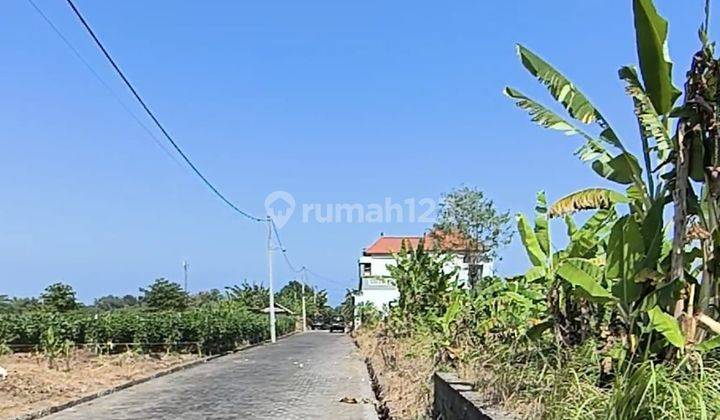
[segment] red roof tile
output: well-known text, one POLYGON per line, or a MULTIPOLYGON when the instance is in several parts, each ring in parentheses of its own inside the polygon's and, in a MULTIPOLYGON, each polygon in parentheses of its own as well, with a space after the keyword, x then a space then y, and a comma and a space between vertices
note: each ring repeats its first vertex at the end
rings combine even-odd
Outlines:
POLYGON ((402 237, 382 236, 369 247, 365 250, 365 254, 369 255, 386 254, 398 253, 401 249, 404 242, 406 249, 416 248, 421 237, 402 237))
MULTIPOLYGON (((375 255, 392 254, 400 252, 404 242, 406 249, 415 249, 423 237, 419 236, 382 236, 364 251, 364 255, 375 255)), ((436 249, 438 245, 444 250, 463 251, 468 249, 467 242, 457 235, 441 235, 437 233, 431 233, 425 236, 425 241, 424 246, 426 250, 431 250, 436 249)))

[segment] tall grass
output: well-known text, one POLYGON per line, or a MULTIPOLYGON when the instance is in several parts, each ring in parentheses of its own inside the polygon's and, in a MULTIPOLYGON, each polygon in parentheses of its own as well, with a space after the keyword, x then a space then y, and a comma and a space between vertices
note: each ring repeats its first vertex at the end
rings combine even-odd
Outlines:
POLYGON ((457 368, 462 375, 473 380, 488 402, 497 404, 522 418, 533 419, 609 419, 618 420, 641 419, 720 419, 720 365, 715 358, 704 361, 696 355, 690 354, 679 361, 658 363, 651 361, 628 364, 618 373, 604 371, 594 342, 572 349, 561 349, 549 343, 543 346, 497 343, 474 349, 473 358, 457 368))
POLYGON ((623 372, 610 381, 607 385, 603 385, 600 368, 595 369, 587 356, 578 352, 564 363, 541 372, 532 369, 526 377, 535 377, 535 384, 546 380, 552 390, 543 396, 540 388, 534 393, 541 402, 542 409, 538 413, 540 418, 555 419, 615 419, 619 420, 638 419, 720 419, 720 370, 715 362, 710 366, 704 366, 700 358, 686 358, 675 364, 659 364, 649 361, 628 365, 623 372))

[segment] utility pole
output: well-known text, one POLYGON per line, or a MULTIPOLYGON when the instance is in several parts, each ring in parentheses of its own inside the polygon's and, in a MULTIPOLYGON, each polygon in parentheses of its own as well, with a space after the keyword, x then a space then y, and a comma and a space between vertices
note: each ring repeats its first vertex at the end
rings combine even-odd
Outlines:
POLYGON ((301 271, 302 293, 302 316, 303 328, 303 332, 307 332, 306 306, 305 287, 306 280, 305 271, 305 267, 302 267, 301 271))
POLYGON ((272 344, 276 342, 276 331, 275 308, 274 298, 273 281, 273 274, 272 253, 274 249, 272 241, 272 220, 269 215, 267 218, 268 228, 268 242, 267 246, 268 262, 269 290, 269 307, 270 329, 270 336, 272 344))
POLYGON ((187 261, 183 261, 183 264, 182 264, 184 272, 184 289, 187 294, 188 291, 188 269, 189 265, 188 265, 187 261))

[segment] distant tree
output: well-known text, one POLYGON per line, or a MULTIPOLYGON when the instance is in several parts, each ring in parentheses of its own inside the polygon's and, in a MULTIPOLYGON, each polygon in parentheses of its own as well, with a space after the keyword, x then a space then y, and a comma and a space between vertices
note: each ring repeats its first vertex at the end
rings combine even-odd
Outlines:
POLYGON ((332 309, 328 302, 328 295, 326 290, 316 290, 312 297, 314 304, 314 309, 313 313, 317 315, 321 315, 326 316, 330 315, 332 309))
POLYGON ((334 309, 335 313, 344 317, 348 321, 353 320, 354 316, 354 299, 356 295, 355 291, 346 288, 346 293, 343 300, 339 306, 334 309))
POLYGON ((512 237, 511 217, 509 212, 499 212, 496 208, 493 201, 485 198, 484 193, 477 188, 463 186, 453 190, 449 193, 443 195, 439 207, 438 219, 433 229, 434 234, 457 236, 467 241, 466 257, 471 267, 470 278, 471 283, 475 284, 481 275, 477 269, 481 263, 495 259, 499 248, 509 243, 512 237))
POLYGON ((179 284, 170 281, 164 278, 159 278, 146 289, 142 288, 139 289, 142 294, 140 298, 141 304, 150 308, 157 310, 183 310, 187 308, 189 304, 189 296, 179 284))
POLYGON ((98 309, 102 311, 106 311, 128 307, 136 306, 138 305, 138 301, 137 297, 128 294, 122 297, 111 295, 104 296, 99 298, 95 299, 94 306, 98 309))
MULTIPOLYGON (((302 314, 302 308, 303 286, 301 282, 293 280, 285 285, 276 295, 276 302, 290 309, 298 315, 302 314)), ((324 290, 316 291, 312 285, 305 285, 304 292, 306 303, 306 313, 309 317, 315 315, 326 315, 330 309, 327 305, 327 292, 324 290)))
POLYGON ((8 312, 12 311, 13 307, 12 306, 12 302, 8 295, 0 295, 0 312, 8 312))
POLYGON ((212 289, 208 291, 201 291, 191 297, 192 305, 197 306, 201 306, 222 301, 224 297, 221 291, 217 289, 212 289))
POLYGON ((65 312, 78 309, 80 306, 76 299, 76 294, 72 287, 69 285, 61 283, 56 283, 47 287, 40 297, 43 307, 48 310, 55 312, 65 312))
POLYGON ((246 280, 240 285, 229 286, 225 288, 228 299, 239 302, 249 308, 258 309, 266 308, 269 304, 269 289, 261 285, 255 284, 249 284, 246 280))
POLYGON ((41 307, 41 302, 36 298, 25 298, 13 297, 10 301, 10 311, 17 313, 34 310, 41 307))

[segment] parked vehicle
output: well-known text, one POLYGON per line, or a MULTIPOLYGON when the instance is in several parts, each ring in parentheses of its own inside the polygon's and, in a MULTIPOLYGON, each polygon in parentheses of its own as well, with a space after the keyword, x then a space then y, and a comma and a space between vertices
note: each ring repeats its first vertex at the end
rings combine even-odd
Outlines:
POLYGON ((317 330, 328 329, 329 327, 329 323, 328 323, 326 318, 321 316, 315 316, 311 321, 311 327, 313 330, 317 330))
POLYGON ((334 316, 331 320, 329 327, 329 332, 332 332, 331 333, 335 331, 345 332, 345 328, 346 326, 344 317, 340 316, 334 316))

